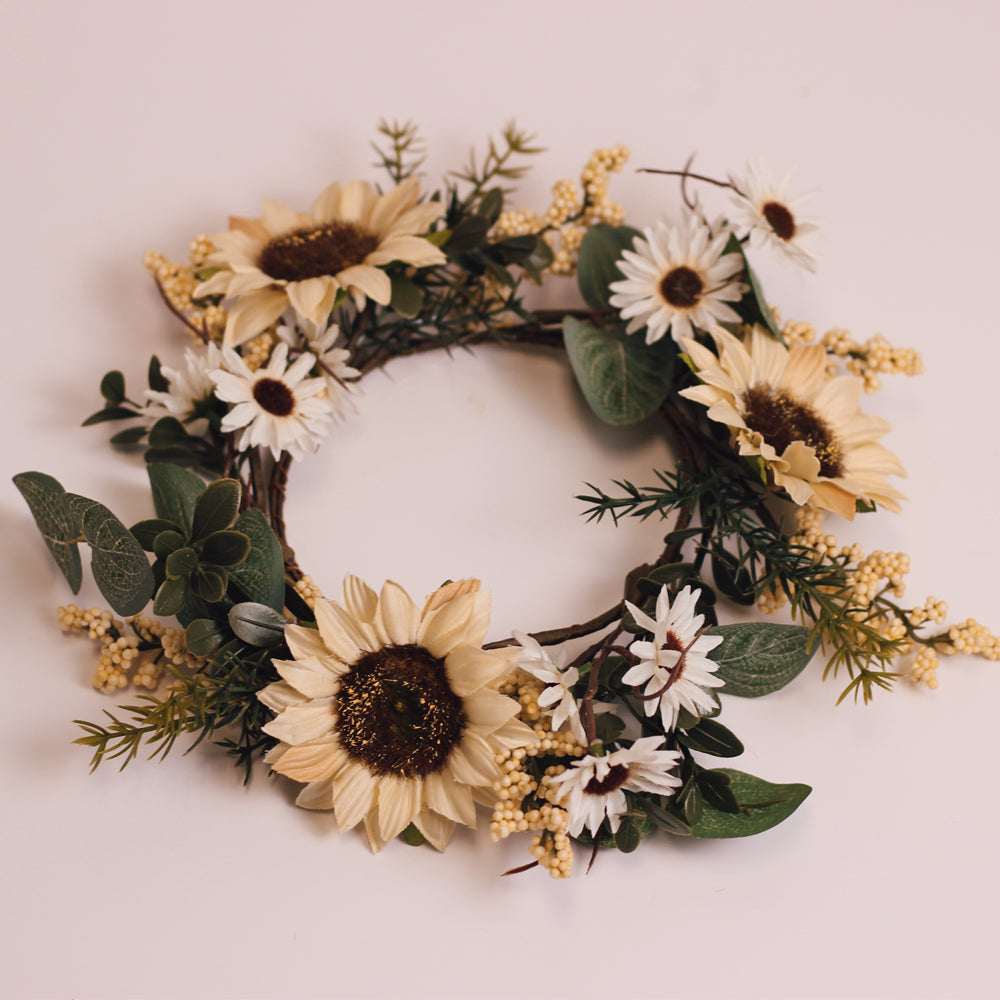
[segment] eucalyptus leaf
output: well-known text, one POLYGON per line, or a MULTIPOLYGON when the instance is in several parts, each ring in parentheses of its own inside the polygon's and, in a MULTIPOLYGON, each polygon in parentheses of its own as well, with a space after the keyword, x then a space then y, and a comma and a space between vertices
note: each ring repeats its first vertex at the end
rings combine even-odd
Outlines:
POLYGON ((230 569, 231 578, 250 601, 264 604, 280 612, 285 602, 285 567, 281 547, 264 514, 256 508, 250 508, 239 516, 233 526, 233 530, 243 533, 250 539, 250 551, 246 559, 230 569))
POLYGON ((625 278, 617 265, 623 250, 632 249, 634 239, 642 236, 638 230, 627 226, 613 227, 599 222, 588 229, 579 248, 577 268, 577 279, 581 294, 589 308, 600 311, 610 309, 610 297, 609 284, 625 278))
POLYGON ((82 532, 91 549, 91 570, 99 589, 114 610, 123 617, 140 613, 152 596, 154 585, 152 569, 142 547, 125 525, 107 508, 98 502, 72 494, 66 494, 70 511, 79 521, 82 532))
POLYGON ((638 423, 656 411, 671 390, 677 348, 671 338, 665 338, 652 345, 618 331, 610 333, 570 315, 563 319, 564 341, 572 369, 587 401, 599 418, 609 424, 620 426, 638 423))
POLYGON ((154 613, 159 616, 168 617, 175 615, 183 608, 187 594, 188 586, 187 578, 166 579, 156 592, 153 607, 154 613))
POLYGON ((743 772, 727 768, 718 770, 730 777, 730 788, 739 804, 739 812, 732 813, 719 810, 706 803, 702 817, 690 831, 693 836, 701 838, 730 838, 754 835, 775 826, 792 814, 811 792, 810 786, 803 784, 773 784, 743 772))
POLYGON ((283 639, 284 631, 288 623, 280 613, 265 605, 252 602, 244 602, 233 606, 230 610, 228 616, 229 625, 236 636, 249 644, 260 647, 268 647, 279 644, 283 639))
POLYGON ((396 275, 391 278, 391 289, 390 308, 405 318, 413 318, 419 315, 423 305, 424 298, 423 291, 414 281, 404 275, 396 275))
POLYGON ((225 567, 235 566, 245 561, 251 550, 250 538, 244 533, 234 530, 221 530, 213 533, 205 539, 202 551, 202 561, 225 567))
POLYGON ((190 532, 196 502, 206 488, 205 481, 194 473, 173 464, 161 463, 151 463, 147 468, 155 510, 159 517, 173 522, 190 532))
POLYGON ((82 582, 82 566, 77 543, 79 528, 66 503, 64 487, 55 479, 41 472, 30 471, 14 475, 13 482, 27 503, 37 526, 49 550, 74 593, 78 593, 82 582))
POLYGON ((115 370, 105 374, 100 383, 100 393, 111 405, 116 406, 126 400, 125 381, 123 372, 115 370))
POLYGON ((193 620, 185 629, 185 644, 188 651, 195 656, 202 657, 208 657, 230 638, 230 629, 223 623, 207 617, 193 620))
POLYGON ((195 505, 190 536, 192 541, 198 541, 213 533, 227 528, 232 524, 238 513, 242 490, 239 482, 234 479, 218 479, 207 486, 195 505))
POLYGON ((759 697, 779 690, 800 674, 809 662, 815 650, 810 647, 810 629, 799 625, 764 622, 752 622, 711 627, 706 634, 723 636, 723 642, 707 654, 720 665, 715 674, 725 681, 724 692, 742 697, 759 697))

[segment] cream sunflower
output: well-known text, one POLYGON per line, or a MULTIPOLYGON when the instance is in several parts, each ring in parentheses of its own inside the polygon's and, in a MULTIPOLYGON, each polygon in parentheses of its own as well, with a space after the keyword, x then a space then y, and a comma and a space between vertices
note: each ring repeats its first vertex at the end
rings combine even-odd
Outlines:
POLYGON ((317 630, 291 625, 284 634, 293 659, 274 663, 282 679, 259 692, 259 699, 277 715, 264 729, 280 743, 266 758, 276 772, 306 784, 296 800, 302 807, 334 811, 341 832, 363 823, 374 852, 412 823, 439 851, 445 847, 457 822, 475 827, 475 802, 501 775, 496 755, 537 739, 529 727, 515 719, 520 704, 495 690, 512 667, 516 654, 508 649, 489 651, 481 649, 488 625, 489 597, 476 580, 452 581, 431 594, 420 609, 400 586, 389 581, 378 595, 356 577, 346 578, 342 604, 316 601, 317 630))
POLYGON ((743 266, 740 254, 723 252, 730 235, 727 229, 714 235, 711 229, 691 215, 681 227, 671 227, 661 222, 644 231, 645 238, 635 237, 634 251, 624 250, 617 266, 626 279, 610 284, 610 304, 619 310, 623 319, 627 320, 627 334, 646 327, 646 343, 659 341, 670 329, 675 340, 693 335, 694 326, 706 330, 719 322, 739 322, 739 315, 726 303, 740 300, 746 288, 734 279, 743 266))
POLYGON ((850 375, 829 376, 825 347, 815 344, 787 348, 762 328, 753 327, 744 343, 720 327, 712 331, 719 356, 689 338, 683 342, 703 384, 680 391, 682 396, 708 406, 708 417, 728 425, 740 455, 761 456, 772 482, 798 505, 811 504, 853 519, 858 500, 898 511, 903 495, 887 482, 887 475, 906 475, 900 461, 877 440, 892 427, 886 420, 859 411, 863 380, 850 375))
POLYGON ((298 316, 318 324, 327 322, 339 290, 349 291, 359 308, 369 299, 386 306, 391 298, 391 282, 383 267, 395 261, 418 267, 444 263, 445 255, 422 236, 445 210, 437 200, 418 204, 420 193, 417 178, 410 178, 382 196, 365 180, 330 185, 318 196, 310 213, 297 212, 279 202, 266 199, 261 219, 232 218, 229 231, 211 238, 218 249, 207 258, 207 266, 221 269, 195 289, 195 298, 218 295, 230 302, 224 338, 225 346, 238 346, 273 324, 289 306, 298 316))
POLYGON ((255 446, 269 448, 276 461, 285 450, 298 462, 309 451, 315 451, 331 429, 335 413, 324 378, 305 378, 318 361, 313 354, 304 351, 291 365, 287 365, 288 345, 281 341, 275 348, 266 366, 252 371, 232 348, 222 348, 225 369, 210 373, 217 397, 234 405, 223 419, 221 429, 225 434, 242 429, 236 446, 241 452, 255 446))
POLYGON ((803 217, 800 210, 813 196, 808 194, 791 197, 786 193, 795 171, 789 170, 779 184, 772 183, 769 168, 762 158, 748 164, 746 172, 742 178, 729 177, 736 193, 733 198, 737 223, 741 222, 748 228, 751 246, 770 245, 785 261, 815 272, 815 254, 807 245, 808 236, 819 228, 815 221, 803 217))

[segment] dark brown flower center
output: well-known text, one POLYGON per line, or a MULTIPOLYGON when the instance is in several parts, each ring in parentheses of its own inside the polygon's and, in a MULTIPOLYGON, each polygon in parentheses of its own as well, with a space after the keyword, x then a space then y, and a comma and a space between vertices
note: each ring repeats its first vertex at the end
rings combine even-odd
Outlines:
POLYGON ((835 478, 843 474, 841 449, 829 425, 809 408, 784 391, 775 391, 772 387, 759 385, 747 389, 743 396, 745 410, 744 419, 748 427, 760 433, 779 455, 794 441, 801 441, 813 448, 820 465, 820 476, 835 478))
POLYGON ((604 778, 598 779, 595 774, 584 787, 584 792, 595 795, 607 795, 622 786, 628 778, 629 771, 627 766, 622 764, 613 764, 604 778))
POLYGON ((378 238, 353 222, 338 221, 316 227, 297 230, 272 239, 261 250, 257 264, 261 271, 275 279, 296 282, 327 275, 335 275, 348 268, 363 263, 367 256, 376 249, 379 243, 378 238))
POLYGON ((697 304, 704 289, 704 283, 700 275, 693 269, 685 265, 681 265, 667 272, 660 282, 660 292, 667 303, 676 308, 691 308, 697 304))
POLYGON ((769 202, 763 206, 763 215, 776 235, 783 240, 790 240, 794 237, 796 230, 794 217, 787 207, 779 202, 769 202))
POLYGON ((420 777, 439 771, 460 739, 467 723, 462 700, 449 686, 443 661, 434 657, 422 646, 408 644, 384 647, 361 657, 341 679, 337 702, 339 740, 348 756, 361 763, 376 776, 420 777))
POLYGON ((295 397, 290 388, 282 381, 267 377, 263 377, 257 380, 254 384, 252 392, 254 399, 263 410, 275 416, 282 417, 290 415, 295 409, 295 397))

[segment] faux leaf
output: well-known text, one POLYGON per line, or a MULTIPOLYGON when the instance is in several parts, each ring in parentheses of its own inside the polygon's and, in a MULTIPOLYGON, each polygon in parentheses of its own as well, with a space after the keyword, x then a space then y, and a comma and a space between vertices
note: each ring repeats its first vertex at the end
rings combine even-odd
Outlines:
POLYGON ((810 786, 803 784, 773 784, 751 775, 731 769, 718 769, 730 777, 730 788, 739 804, 739 812, 733 813, 718 810, 706 802, 701 819, 691 830, 693 836, 703 838, 729 838, 747 836, 762 832, 778 824, 790 816, 811 792, 810 786))
POLYGON ((181 527, 171 521, 160 518, 144 519, 133 525, 130 530, 145 550, 150 552, 154 551, 155 538, 164 531, 171 531, 182 537, 181 527))
POLYGON ((166 559, 165 568, 167 579, 176 579, 190 575, 197 568, 198 560, 195 550, 189 547, 182 547, 169 554, 166 559))
POLYGON ((258 509, 252 508, 239 515, 232 528, 249 537, 251 545, 249 554, 245 560, 231 568, 230 575, 249 600, 260 603, 279 611, 283 608, 285 591, 285 567, 280 545, 264 514, 258 509))
POLYGON ((717 676, 725 680, 724 692, 742 697, 759 697, 779 690, 800 674, 810 660, 814 650, 810 648, 810 630, 800 625, 761 622, 716 626, 711 628, 707 634, 723 636, 723 642, 707 655, 719 664, 717 676))
POLYGON ((725 249, 725 253, 738 252, 744 263, 744 275, 749 285, 749 291, 737 305, 737 310, 746 323, 762 325, 780 342, 785 343, 784 339, 767 302, 760 284, 746 257, 742 244, 733 236, 729 240, 725 249))
POLYGON ((563 319, 564 341, 572 369, 587 401, 599 418, 607 423, 619 426, 637 423, 654 413, 670 392, 677 350, 671 338, 665 338, 653 345, 620 332, 610 333, 570 315, 563 319))
POLYGON ((188 651, 195 656, 207 658, 230 638, 230 631, 224 623, 211 619, 201 618, 193 621, 187 626, 185 633, 185 644, 188 651))
POLYGON ((109 405, 93 414, 83 421, 82 426, 91 426, 99 423, 116 420, 132 418, 140 416, 135 410, 120 406, 114 405, 109 405))
POLYGON ((693 750, 721 757, 735 757, 743 753, 744 747, 740 740, 725 726, 713 719, 702 718, 696 727, 677 733, 678 741, 693 750))
POLYGON ((195 541, 203 539, 214 532, 229 528, 238 513, 242 489, 238 481, 233 479, 220 479, 209 484, 196 502, 192 520, 191 539, 195 541))
POLYGON ((150 360, 147 377, 148 383, 150 390, 164 392, 169 391, 170 383, 162 373, 161 364, 157 356, 153 355, 150 360))
POLYGON ((155 509, 158 517, 171 521, 190 531, 196 502, 205 489, 205 481, 194 473, 173 464, 161 463, 151 463, 147 468, 155 509))
POLYGON ((224 569, 209 568, 199 564, 190 579, 191 589, 198 597, 209 604, 219 603, 224 598, 228 584, 228 574, 224 569))
POLYGON ((187 594, 187 578, 182 578, 165 580, 156 593, 153 608, 154 613, 159 616, 168 617, 175 615, 183 608, 187 594))
POLYGON ((624 276, 616 265, 624 249, 632 249, 634 238, 642 235, 639 231, 627 226, 613 227, 603 224, 596 224, 588 229, 579 248, 577 271, 577 279, 582 296, 589 308, 600 311, 610 308, 610 292, 608 286, 613 282, 623 280, 624 276))
POLYGON ((205 539, 202 552, 202 561, 226 567, 230 567, 242 563, 250 553, 251 545, 249 537, 244 533, 233 530, 221 530, 213 533, 205 539))
POLYGON ((74 593, 78 593, 82 582, 82 567, 77 542, 79 531, 65 501, 65 491, 59 482, 52 477, 40 472, 31 471, 14 475, 13 481, 25 500, 48 548, 74 593))
POLYGON ((114 611, 123 616, 136 615, 144 608, 153 592, 154 582, 152 570, 142 547, 125 525, 107 508, 95 501, 71 494, 66 494, 70 511, 79 521, 82 532, 92 551, 91 567, 95 581, 114 611))
POLYGON ((390 308, 405 318, 414 318, 419 314, 423 305, 423 293, 419 286, 409 278, 403 275, 396 275, 391 278, 391 291, 390 308))
POLYGON ((117 406, 126 400, 124 376, 122 372, 115 370, 107 373, 102 379, 100 386, 100 393, 110 405, 117 406))
POLYGON ((228 619, 231 628, 237 637, 254 646, 265 647, 276 645, 282 641, 287 621, 280 613, 262 604, 247 602, 232 606, 229 612, 228 619))

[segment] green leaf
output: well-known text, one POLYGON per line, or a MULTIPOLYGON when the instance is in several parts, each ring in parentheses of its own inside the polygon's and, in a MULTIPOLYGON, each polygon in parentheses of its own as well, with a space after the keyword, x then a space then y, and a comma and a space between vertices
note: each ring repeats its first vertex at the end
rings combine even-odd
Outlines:
POLYGON ((230 576, 250 601, 260 603, 280 611, 284 605, 285 587, 285 567, 281 547, 264 514, 256 508, 251 508, 239 516, 232 528, 248 536, 251 544, 250 552, 245 560, 230 569, 230 576))
POLYGON ((100 393, 110 405, 117 406, 126 400, 125 381, 123 372, 115 370, 105 374, 100 384, 100 393))
POLYGON ((187 547, 182 547, 168 554, 165 563, 165 570, 167 579, 176 579, 190 575, 198 567, 198 556, 194 549, 187 547))
POLYGON ((135 410, 120 406, 108 406, 103 409, 93 414, 83 421, 82 426, 91 426, 100 423, 115 420, 125 419, 138 417, 140 415, 135 410))
POLYGON ((749 291, 736 306, 737 310, 747 323, 761 325, 766 329, 778 340, 784 344, 784 339, 767 302, 762 288, 756 275, 752 269, 746 256, 743 246, 735 236, 731 236, 725 249, 725 253, 738 253, 742 260, 744 268, 744 277, 749 285, 749 291))
POLYGON ((532 234, 524 235, 508 237, 492 245, 494 249, 500 252, 504 261, 510 263, 519 263, 530 259, 535 250, 539 238, 532 234))
POLYGON ((484 218, 491 227, 496 222, 503 208, 504 198, 503 193, 501 188, 497 187, 489 190, 484 193, 480 202, 477 208, 476 214, 484 218))
POLYGON ((190 578, 190 586, 195 595, 209 604, 216 604, 224 599, 228 583, 228 573, 222 569, 210 568, 199 564, 190 578))
POLYGON ((146 429, 141 426, 133 426, 116 433, 112 436, 110 440, 113 445, 122 446, 135 445, 142 441, 146 433, 146 429))
POLYGON ((622 819, 618 829, 614 835, 614 843, 616 848, 623 853, 631 853, 638 847, 642 839, 642 835, 638 824, 631 816, 627 816, 622 819))
POLYGON ((187 594, 188 586, 188 578, 166 579, 156 592, 153 608, 154 613, 159 616, 169 617, 175 615, 183 608, 187 594))
POLYGON ((696 773, 696 780, 703 796, 705 804, 717 810, 729 813, 739 813, 739 804, 731 788, 731 779, 728 773, 722 770, 710 769, 702 769, 696 773))
POLYGON ((423 305, 424 295, 420 287, 409 278, 403 275, 396 275, 391 277, 391 291, 390 308, 405 318, 413 318, 419 315, 423 305))
POLYGON ((200 618, 190 622, 185 631, 185 644, 188 651, 195 656, 207 658, 230 638, 231 633, 224 623, 212 619, 200 618))
POLYGON ((153 355, 150 360, 148 371, 148 383, 149 389, 153 391, 164 392, 168 391, 170 387, 170 383, 162 373, 160 361, 157 356, 153 355))
POLYGON ((158 557, 168 557, 174 552, 186 545, 187 541, 185 537, 175 530, 168 529, 158 533, 154 539, 152 551, 158 557))
POLYGON ((202 551, 202 561, 225 567, 229 567, 242 563, 250 553, 251 547, 250 538, 244 533, 234 530, 221 530, 213 533, 205 539, 202 551))
POLYGON ((399 839, 408 845, 418 847, 426 843, 426 840, 414 824, 410 823, 399 835, 399 839))
POLYGON ((242 490, 239 481, 232 479, 219 479, 208 485, 196 503, 192 522, 191 537, 192 541, 202 540, 214 532, 229 528, 238 513, 242 490))
POLYGON ((761 622, 713 626, 706 634, 723 636, 723 642, 709 653, 709 657, 719 664, 717 675, 725 681, 724 692, 742 697, 759 697, 779 690, 800 674, 811 659, 814 651, 810 646, 810 629, 798 625, 761 622))
POLYGON ((99 589, 114 611, 123 616, 136 615, 144 608, 153 592, 154 582, 152 570, 142 547, 125 525, 107 508, 98 502, 72 494, 65 494, 71 514, 79 520, 82 532, 91 549, 91 569, 99 589))
POLYGON ((14 475, 13 482, 27 503, 37 526, 49 550, 74 593, 78 593, 82 582, 82 567, 77 542, 79 529, 67 505, 65 491, 59 482, 52 477, 39 472, 31 471, 14 475))
POLYGON ((150 446, 155 449, 167 449, 187 440, 190 436, 184 426, 177 418, 170 416, 165 416, 156 421, 150 429, 148 437, 150 446))
POLYGON ((610 308, 610 296, 609 285, 613 282, 623 280, 624 276, 617 265, 623 250, 632 249, 634 238, 643 234, 629 226, 613 227, 603 224, 597 224, 589 228, 580 245, 577 268, 577 280, 582 295, 589 308, 600 311, 610 308))
POLYGON ((168 531, 174 533, 179 537, 183 538, 181 528, 174 522, 158 518, 141 520, 129 528, 145 551, 154 552, 155 540, 160 533, 168 531))
POLYGON ((624 722, 618 716, 611 712, 603 712, 595 717, 595 730, 597 738, 602 744, 607 745, 620 737, 625 727, 624 722))
POLYGON ((729 776, 731 790, 739 804, 739 812, 735 814, 719 810, 706 803, 701 820, 690 830, 693 836, 701 838, 730 838, 754 835, 775 826, 790 816, 811 792, 810 786, 803 784, 773 784, 743 772, 727 768, 718 770, 729 776))
POLYGON ((265 605, 251 602, 244 602, 233 606, 229 612, 228 619, 230 627, 236 636, 251 645, 262 647, 268 647, 279 644, 283 639, 284 631, 288 623, 280 613, 265 605))
POLYGON ((450 236, 445 246, 446 250, 452 253, 470 252, 480 246, 486 237, 491 225, 488 219, 478 215, 469 215, 460 220, 453 228, 450 236))
POLYGON ((611 333, 568 315, 563 321, 564 342, 573 371, 587 401, 599 418, 609 424, 620 426, 637 423, 655 412, 670 392, 676 356, 676 346, 671 338, 664 338, 652 345, 619 332, 611 333))
POLYGON ((743 753, 744 747, 740 740, 725 726, 713 719, 702 718, 696 727, 677 733, 677 741, 693 750, 720 757, 735 757, 743 753))
MULTIPOLYGON (((697 577, 698 571, 693 563, 683 562, 664 564, 655 568, 646 576, 637 581, 637 587, 644 593, 651 596, 658 596, 664 585, 670 586, 686 579, 697 577)), ((702 529, 693 529, 700 534, 702 529)))
POLYGON ((711 554, 711 567, 715 584, 724 595, 739 604, 749 606, 755 604, 755 592, 752 578, 746 569, 739 567, 736 558, 728 551, 716 549, 711 554))
POLYGON ((162 463, 151 463, 147 468, 155 509, 158 517, 171 521, 180 526, 186 531, 190 531, 195 507, 198 499, 205 490, 206 486, 204 480, 194 473, 172 464, 162 463))

